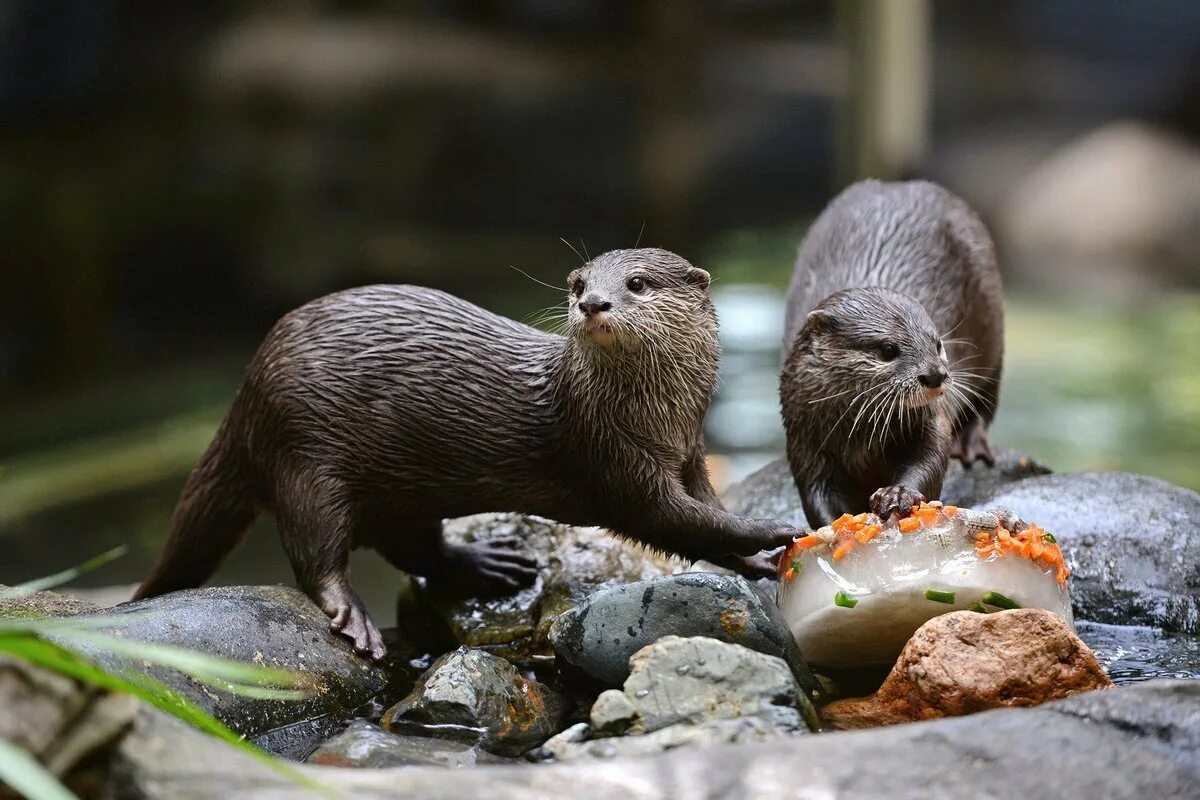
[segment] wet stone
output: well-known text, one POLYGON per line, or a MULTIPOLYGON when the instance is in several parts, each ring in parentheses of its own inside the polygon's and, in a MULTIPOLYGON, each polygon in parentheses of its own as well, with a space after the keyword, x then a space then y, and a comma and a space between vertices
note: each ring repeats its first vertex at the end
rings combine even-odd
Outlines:
POLYGON ((504 763, 509 760, 489 753, 474 745, 454 740, 402 735, 391 733, 365 720, 357 720, 342 732, 323 744, 307 759, 309 763, 331 766, 362 768, 390 768, 412 766, 432 766, 452 768, 470 767, 481 764, 504 763))
POLYGON ((478 744, 488 751, 505 755, 517 755, 541 743, 555 733, 563 707, 557 694, 541 683, 525 678, 508 661, 483 651, 461 647, 438 659, 420 679, 410 694, 386 712, 382 720, 383 727, 392 732, 449 738, 478 744))
POLYGON ((148 673, 191 700, 242 735, 252 737, 280 727, 327 716, 342 717, 384 689, 388 681, 388 669, 356 654, 346 639, 330 632, 328 618, 302 592, 287 586, 233 586, 187 590, 82 614, 80 618, 100 614, 107 621, 96 629, 129 640, 171 645, 241 662, 300 671, 311 676, 311 696, 298 700, 262 700, 231 694, 200 683, 171 668, 146 665, 89 645, 71 645, 83 655, 108 670, 130 669, 148 673))

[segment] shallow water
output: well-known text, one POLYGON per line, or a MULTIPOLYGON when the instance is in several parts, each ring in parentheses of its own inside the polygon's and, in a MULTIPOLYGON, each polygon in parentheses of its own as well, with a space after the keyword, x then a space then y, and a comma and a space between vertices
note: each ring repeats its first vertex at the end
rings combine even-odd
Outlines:
POLYGON ((1200 636, 1163 632, 1153 628, 1119 626, 1080 621, 1076 625, 1078 635, 1091 648, 1114 682, 1121 685, 1136 683, 1158 678, 1175 678, 1200 680, 1200 636))

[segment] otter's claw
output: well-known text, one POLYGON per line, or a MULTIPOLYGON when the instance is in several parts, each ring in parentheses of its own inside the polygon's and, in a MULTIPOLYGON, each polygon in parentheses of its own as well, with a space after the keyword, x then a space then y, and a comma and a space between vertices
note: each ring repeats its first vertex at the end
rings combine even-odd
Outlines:
POLYGON ((380 632, 371 619, 362 601, 348 585, 330 587, 320 591, 317 602, 326 615, 330 617, 330 630, 352 640, 355 651, 363 655, 369 655, 378 662, 387 653, 380 632))
POLYGON ((531 583, 538 575, 538 564, 536 560, 520 550, 523 541, 515 537, 504 537, 481 542, 454 546, 450 551, 450 558, 474 574, 487 587, 513 591, 531 583))
POLYGON ((976 460, 982 461, 988 466, 994 466, 996 459, 990 443, 986 427, 979 418, 975 417, 963 427, 956 436, 952 437, 950 452, 950 456, 960 461, 964 467, 970 468, 976 460))
POLYGON ((918 505, 926 500, 923 494, 902 484, 878 488, 871 496, 870 501, 871 512, 883 520, 888 519, 893 513, 900 517, 905 517, 911 515, 913 506, 918 505))

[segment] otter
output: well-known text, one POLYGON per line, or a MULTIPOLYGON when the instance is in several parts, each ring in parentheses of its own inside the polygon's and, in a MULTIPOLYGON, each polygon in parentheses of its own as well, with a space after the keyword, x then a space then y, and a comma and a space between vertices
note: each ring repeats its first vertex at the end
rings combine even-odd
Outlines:
POLYGON ((949 456, 968 466, 978 460, 995 463, 987 432, 997 404, 1003 353, 1003 315, 1001 285, 993 245, 984 224, 965 202, 936 184, 920 181, 889 183, 865 180, 846 189, 817 218, 799 248, 788 293, 780 392, 789 463, 810 526, 823 526, 842 513, 871 510, 885 518, 894 513, 907 514, 915 503, 939 497, 949 456))
POLYGON ((545 332, 500 316, 443 292, 414 286, 376 285, 329 294, 287 314, 273 327, 253 358, 244 385, 183 489, 165 546, 137 598, 200 585, 235 545, 259 510, 272 511, 299 585, 361 653, 379 659, 386 653, 379 632, 347 577, 351 548, 372 547, 398 568, 428 577, 514 587, 534 576, 534 565, 511 541, 453 547, 441 538, 441 520, 488 511, 519 511, 577 525, 599 526, 662 551, 749 569, 758 563, 743 558, 791 541, 797 531, 779 521, 742 519, 725 512, 708 478, 701 427, 716 380, 719 357, 716 315, 708 293, 709 273, 659 248, 605 252, 569 274, 565 335, 545 332))

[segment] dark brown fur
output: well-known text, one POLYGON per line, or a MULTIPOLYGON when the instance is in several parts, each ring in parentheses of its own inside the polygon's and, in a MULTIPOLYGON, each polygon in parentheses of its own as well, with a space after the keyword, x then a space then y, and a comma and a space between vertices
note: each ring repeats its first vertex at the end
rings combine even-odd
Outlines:
POLYGON ((831 203, 811 228, 798 253, 788 297, 781 394, 790 466, 811 526, 826 524, 841 513, 871 510, 884 516, 940 494, 948 457, 994 462, 986 431, 994 415, 1001 373, 1003 318, 1001 287, 992 243, 983 224, 962 200, 930 182, 884 183, 869 181, 851 186, 831 203))
POLYGON ((373 547, 399 568, 455 580, 478 576, 510 585, 532 576, 533 565, 513 547, 451 548, 441 537, 441 519, 488 511, 522 511, 574 524, 602 526, 648 545, 691 558, 731 560, 730 553, 747 555, 788 542, 795 531, 774 521, 740 519, 725 512, 709 482, 700 427, 714 386, 719 355, 716 318, 708 294, 708 274, 665 250, 643 249, 607 252, 571 274, 566 336, 547 333, 499 316, 440 291, 412 286, 371 286, 325 296, 282 317, 262 343, 228 415, 185 486, 164 551, 137 595, 141 598, 203 583, 261 509, 273 512, 299 583, 361 652, 384 654, 378 632, 347 578, 348 553, 353 546, 373 547))

